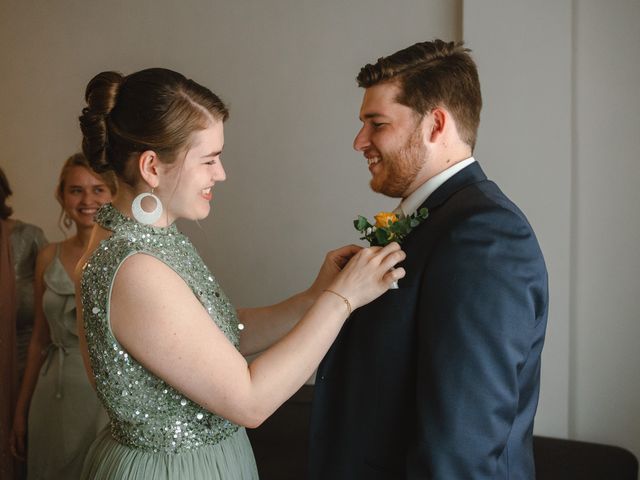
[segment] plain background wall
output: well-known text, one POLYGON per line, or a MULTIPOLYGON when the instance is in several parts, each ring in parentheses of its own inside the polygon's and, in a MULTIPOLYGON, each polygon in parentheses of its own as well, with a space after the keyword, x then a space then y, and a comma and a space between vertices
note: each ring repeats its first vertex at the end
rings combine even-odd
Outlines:
POLYGON ((490 176, 522 207, 536 229, 550 269, 552 304, 544 356, 542 398, 535 431, 541 434, 567 436, 622 445, 640 455, 640 386, 637 343, 640 337, 637 279, 640 275, 638 198, 634 187, 639 177, 637 128, 640 102, 637 94, 640 4, 632 0, 607 4, 593 0, 528 2, 404 0, 306 1, 116 0, 108 2, 60 0, 55 2, 0 0, 0 162, 14 186, 16 216, 42 226, 52 241, 63 238, 56 225, 59 210, 52 194, 61 162, 81 144, 77 120, 86 83, 97 72, 112 68, 126 73, 156 65, 179 70, 218 93, 232 107, 223 159, 229 179, 214 189, 213 214, 199 225, 181 223, 236 305, 257 305, 275 301, 310 284, 327 249, 358 240, 350 222, 358 213, 369 215, 398 202, 370 193, 365 160, 351 148, 362 93, 353 80, 360 66, 415 42, 436 37, 467 40, 479 64, 485 104, 476 156, 490 176))
POLYGON ((638 302, 640 290, 640 224, 638 183, 640 179, 640 91, 638 87, 640 76, 640 1, 629 0, 606 3, 590 0, 576 2, 574 18, 575 41, 574 142, 574 182, 573 289, 572 372, 571 433, 576 436, 625 445, 640 459, 640 308, 638 302))
POLYGON ((327 250, 359 240, 351 221, 359 213, 368 215, 398 203, 369 192, 366 161, 350 147, 359 128, 358 113, 362 93, 354 80, 361 66, 405 46, 434 36, 460 39, 461 2, 405 0, 395 3, 383 1, 325 2, 286 0, 257 1, 163 0, 117 0, 108 2, 60 0, 54 2, 1 0, 0 5, 0 52, 3 88, 0 92, 0 158, 15 188, 15 214, 42 226, 52 240, 62 237, 56 226, 58 208, 51 200, 59 166, 70 153, 79 149, 81 136, 76 122, 83 104, 84 89, 90 77, 103 70, 115 69, 126 73, 157 65, 180 71, 212 89, 230 105, 231 117, 225 128, 226 145, 223 160, 229 179, 214 189, 213 215, 199 226, 183 225, 237 305, 256 305, 274 301, 311 283, 327 250))

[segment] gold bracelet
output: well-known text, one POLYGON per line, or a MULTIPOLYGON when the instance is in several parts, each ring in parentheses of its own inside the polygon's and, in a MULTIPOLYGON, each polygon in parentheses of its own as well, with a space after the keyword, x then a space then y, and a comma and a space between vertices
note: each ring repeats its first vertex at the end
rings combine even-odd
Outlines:
POLYGON ((326 289, 323 291, 331 293, 341 298, 344 302, 347 307, 348 311, 348 313, 350 316, 352 312, 352 308, 350 303, 348 299, 344 296, 334 291, 329 289, 326 289))

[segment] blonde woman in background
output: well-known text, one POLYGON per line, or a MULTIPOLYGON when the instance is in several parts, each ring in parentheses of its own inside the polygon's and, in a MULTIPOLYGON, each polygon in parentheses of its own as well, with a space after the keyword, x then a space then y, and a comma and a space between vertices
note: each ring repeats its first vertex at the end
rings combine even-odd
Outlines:
POLYGON ((82 154, 78 153, 68 158, 62 169, 56 191, 56 198, 62 207, 61 221, 68 230, 75 224, 75 234, 62 242, 50 244, 41 251, 36 260, 34 289, 35 299, 35 320, 29 348, 25 373, 19 393, 12 431, 11 446, 13 454, 20 459, 27 458, 27 479, 71 479, 79 477, 86 451, 98 432, 106 423, 106 416, 85 374, 79 349, 76 323, 74 283, 72 277, 76 264, 86 249, 94 223, 94 215, 101 206, 110 201, 117 188, 113 177, 95 174, 82 154))

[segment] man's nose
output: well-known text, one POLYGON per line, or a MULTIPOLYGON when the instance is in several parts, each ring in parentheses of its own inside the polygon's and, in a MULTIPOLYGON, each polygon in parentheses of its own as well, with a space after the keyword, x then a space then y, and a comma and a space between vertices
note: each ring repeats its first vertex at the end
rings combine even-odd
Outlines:
POLYGON ((357 151, 362 151, 369 145, 369 141, 368 136, 365 131, 365 127, 362 127, 356 136, 353 143, 353 148, 357 151))

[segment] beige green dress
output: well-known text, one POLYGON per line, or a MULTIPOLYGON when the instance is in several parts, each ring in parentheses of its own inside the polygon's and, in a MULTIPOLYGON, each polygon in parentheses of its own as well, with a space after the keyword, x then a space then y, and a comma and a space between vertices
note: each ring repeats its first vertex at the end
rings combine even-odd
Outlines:
POLYGON ((84 266, 81 284, 81 291, 87 343, 98 394, 110 417, 110 429, 103 432, 92 446, 85 462, 82 479, 165 479, 188 480, 193 479, 250 480, 258 478, 255 462, 249 441, 243 428, 203 408, 147 370, 128 353, 113 335, 108 318, 109 298, 115 275, 125 259, 137 253, 152 255, 170 267, 182 278, 209 313, 212 320, 235 346, 239 345, 238 321, 235 310, 187 238, 178 232, 175 226, 160 228, 142 225, 124 216, 111 205, 104 205, 97 214, 96 222, 113 232, 112 236, 100 244, 84 266))
POLYGON ((93 389, 89 383, 80 352, 76 324, 75 287, 59 260, 59 245, 55 256, 44 272, 43 310, 49 327, 52 342, 46 350, 46 359, 41 369, 31 401, 28 420, 28 451, 27 480, 66 480, 79 478, 88 447, 107 423, 107 417, 93 389))

